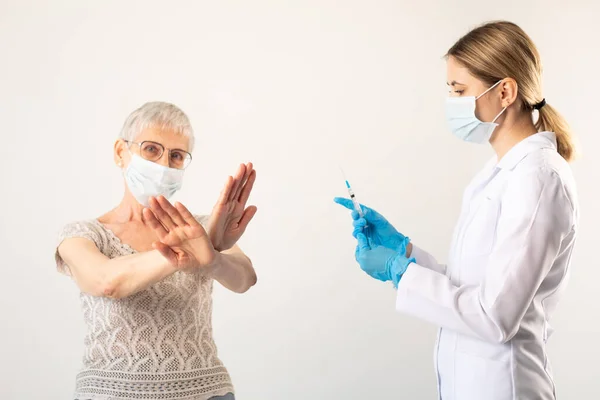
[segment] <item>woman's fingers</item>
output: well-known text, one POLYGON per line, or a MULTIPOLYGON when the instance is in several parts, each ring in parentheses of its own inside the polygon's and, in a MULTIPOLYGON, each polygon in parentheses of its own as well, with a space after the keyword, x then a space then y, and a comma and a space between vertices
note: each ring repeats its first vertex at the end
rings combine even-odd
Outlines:
POLYGON ((249 163, 244 165, 245 170, 241 181, 233 198, 233 200, 238 201, 240 201, 241 196, 244 189, 253 171, 252 163, 249 163))
POLYGON ((222 190, 220 194, 219 198, 217 202, 218 205, 223 205, 227 203, 231 195, 234 183, 234 178, 231 176, 229 176, 226 181, 225 185, 222 190))
POLYGON ((232 189, 229 197, 228 198, 228 202, 231 201, 235 200, 239 194, 238 192, 238 188, 243 184, 243 179, 245 175, 246 171, 246 166, 243 164, 241 164, 236 172, 234 176, 234 181, 232 189))
POLYGON ((218 204, 223 204, 234 201, 238 201, 243 204, 247 201, 255 179, 255 173, 252 162, 247 164, 240 164, 236 172, 233 177, 229 177, 223 190, 219 198, 218 204))
POLYGON ((257 207, 255 206, 249 206, 244 212, 238 224, 238 225, 242 232, 244 232, 247 226, 255 215, 257 211, 257 207))
POLYGON ((176 253, 168 246, 161 242, 153 242, 152 247, 156 250, 172 264, 174 265, 178 265, 178 261, 176 253))
POLYGON ((249 197, 256 179, 256 171, 252 169, 249 175, 247 180, 243 186, 238 199, 243 208, 245 205, 249 197))
POLYGON ((188 225, 193 226, 200 225, 199 223, 193 215, 182 203, 176 202, 175 207, 178 212, 188 225))
POLYGON ((157 199, 160 206, 168 215, 175 224, 182 227, 186 225, 186 222, 178 210, 163 196, 159 196, 157 199))
POLYGON ((154 230, 157 235, 159 239, 163 240, 169 233, 161 223, 156 217, 152 210, 148 209, 149 208, 144 208, 143 213, 145 220, 149 223, 150 227, 154 230))
POLYGON ((165 226, 168 231, 172 230, 175 226, 174 222, 155 197, 149 197, 149 205, 152 211, 158 220, 165 226))
POLYGON ((251 165, 253 164, 249 163, 244 165, 244 175, 243 175, 239 185, 235 194, 233 198, 234 201, 239 201, 239 199, 244 188, 253 170, 251 165))

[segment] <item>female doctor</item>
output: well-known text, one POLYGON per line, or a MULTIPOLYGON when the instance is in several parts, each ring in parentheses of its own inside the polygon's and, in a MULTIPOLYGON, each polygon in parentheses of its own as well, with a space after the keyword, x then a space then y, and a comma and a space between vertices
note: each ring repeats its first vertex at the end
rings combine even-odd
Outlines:
MULTIPOLYGON (((566 283, 577 230, 578 206, 575 184, 568 163, 574 155, 574 146, 566 122, 544 99, 541 90, 541 63, 537 49, 528 36, 514 23, 494 22, 476 28, 457 41, 447 53, 447 73, 450 95, 447 101, 447 119, 451 131, 462 140, 482 144, 490 143, 497 154, 465 189, 462 208, 453 238, 448 264, 442 266, 428 253, 414 245, 379 213, 363 205, 364 219, 353 211, 354 235, 357 239, 356 258, 362 270, 374 278, 383 281, 392 281, 397 288, 397 310, 441 326, 435 351, 439 397, 444 400, 478 400, 555 399, 555 389, 546 350, 546 342, 551 333, 549 321, 566 283)), ((336 198, 336 202, 350 209, 353 205, 348 199, 336 198)))

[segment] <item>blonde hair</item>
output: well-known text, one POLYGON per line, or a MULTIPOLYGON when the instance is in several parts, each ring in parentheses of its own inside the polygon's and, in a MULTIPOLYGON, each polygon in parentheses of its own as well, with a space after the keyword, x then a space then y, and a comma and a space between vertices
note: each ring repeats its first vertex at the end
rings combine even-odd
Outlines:
POLYGON ((531 38, 516 24, 505 21, 496 21, 485 24, 474 29, 461 38, 448 50, 446 57, 452 57, 468 69, 473 76, 490 85, 508 77, 512 78, 517 82, 518 88, 517 106, 523 111, 532 113, 535 109, 539 109, 539 117, 535 124, 537 131, 550 131, 556 133, 558 153, 567 161, 571 161, 575 158, 576 148, 571 131, 566 121, 555 109, 545 102, 542 92, 542 66, 539 53, 531 38))

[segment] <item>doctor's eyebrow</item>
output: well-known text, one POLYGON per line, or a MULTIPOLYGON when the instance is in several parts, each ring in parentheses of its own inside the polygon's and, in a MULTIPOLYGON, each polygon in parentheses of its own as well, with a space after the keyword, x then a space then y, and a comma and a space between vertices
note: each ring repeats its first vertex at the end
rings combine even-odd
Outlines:
POLYGON ((458 86, 456 85, 462 86, 466 86, 465 84, 458 82, 454 80, 449 83, 447 81, 447 85, 450 86, 458 86))

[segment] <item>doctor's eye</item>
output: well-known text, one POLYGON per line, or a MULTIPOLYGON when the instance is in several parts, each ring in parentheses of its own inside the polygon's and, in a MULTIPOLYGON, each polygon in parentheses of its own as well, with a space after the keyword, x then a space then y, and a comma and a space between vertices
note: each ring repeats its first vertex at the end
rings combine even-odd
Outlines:
POLYGON ((450 89, 448 92, 451 97, 457 97, 462 96, 462 95, 464 92, 464 90, 450 89))

